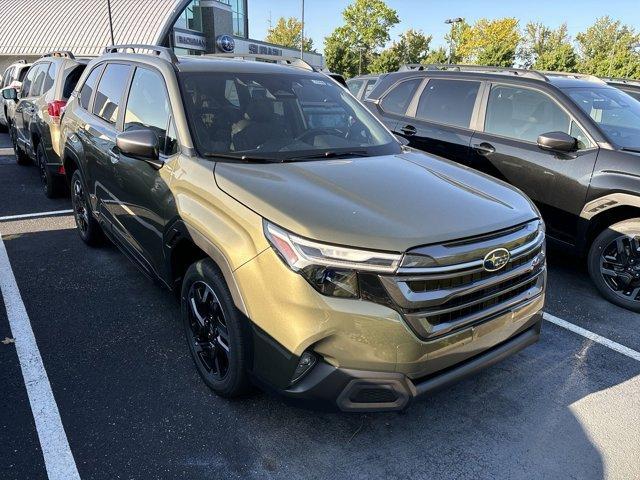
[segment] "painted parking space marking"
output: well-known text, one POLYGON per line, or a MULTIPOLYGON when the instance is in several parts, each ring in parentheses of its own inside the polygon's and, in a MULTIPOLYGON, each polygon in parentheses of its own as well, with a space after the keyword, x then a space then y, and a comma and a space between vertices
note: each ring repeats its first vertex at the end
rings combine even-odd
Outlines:
POLYGON ((13 148, 0 148, 0 155, 5 156, 5 155, 7 156, 14 155, 14 151, 13 148))
POLYGON ((29 400, 49 480, 79 480, 80 478, 68 441, 46 371, 35 338, 27 312, 15 279, 4 243, 0 234, 0 289, 4 302, 10 327, 29 400))
POLYGON ((5 221, 25 219, 27 218, 42 217, 66 214, 73 213, 73 210, 69 209, 65 210, 61 210, 44 212, 15 215, 4 216, 0 217, 0 222, 5 221))
POLYGON ((607 338, 580 327, 548 313, 544 313, 543 318, 547 321, 573 332, 615 351, 633 359, 640 362, 640 352, 636 351, 607 338))

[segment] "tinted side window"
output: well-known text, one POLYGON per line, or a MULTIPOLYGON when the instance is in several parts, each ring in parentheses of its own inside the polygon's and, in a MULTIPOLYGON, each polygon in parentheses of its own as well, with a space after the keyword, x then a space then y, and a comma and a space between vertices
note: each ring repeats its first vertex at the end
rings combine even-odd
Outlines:
POLYGON ((26 75, 29 69, 26 67, 20 69, 17 80, 21 82, 23 82, 26 75))
POLYGON ((377 82, 377 80, 369 80, 366 85, 365 88, 363 95, 363 99, 366 99, 373 89, 375 85, 377 82))
POLYGON ((51 65, 47 62, 39 65, 38 69, 30 89, 29 94, 30 97, 42 95, 44 83, 47 74, 48 68, 51 65))
POLYGON ((124 127, 125 131, 148 128, 154 131, 157 135, 161 145, 164 145, 170 110, 164 80, 158 73, 142 68, 136 68, 132 82, 125 112, 124 127))
POLYGON ((35 65, 30 68, 27 73, 22 86, 21 93, 21 97, 25 97, 29 95, 34 81, 38 72, 40 69, 40 65, 35 65))
POLYGON ((404 81, 398 85, 385 96, 380 104, 382 109, 386 112, 395 114, 404 115, 408 106, 411 101, 418 86, 421 83, 422 79, 416 78, 416 79, 404 81))
POLYGON ((480 82, 459 80, 430 79, 420 97, 417 109, 416 116, 421 119, 465 128, 469 128, 472 114, 480 84, 480 82))
POLYGON ((45 75, 41 94, 47 93, 53 87, 56 76, 57 70, 57 63, 51 63, 45 75))
POLYGON ((357 96, 362 86, 363 82, 363 81, 359 80, 356 80, 348 82, 348 88, 352 95, 357 96))
POLYGON ((10 67, 5 71, 3 75, 2 88, 8 86, 11 81, 11 77, 13 73, 13 67, 10 67))
POLYGON ((543 93, 528 89, 508 86, 494 86, 491 90, 488 102, 485 123, 485 132, 535 143, 540 134, 558 131, 569 133, 570 123, 569 116, 549 97, 543 93))
POLYGON ((128 79, 131 67, 127 65, 119 64, 108 64, 100 80, 97 90, 93 108, 93 113, 110 123, 115 123, 117 119, 122 95, 128 79))
POLYGON ((98 66, 93 69, 86 80, 81 89, 79 95, 79 99, 81 107, 85 109, 89 109, 89 103, 93 92, 97 83, 99 77, 102 70, 102 66, 98 66))

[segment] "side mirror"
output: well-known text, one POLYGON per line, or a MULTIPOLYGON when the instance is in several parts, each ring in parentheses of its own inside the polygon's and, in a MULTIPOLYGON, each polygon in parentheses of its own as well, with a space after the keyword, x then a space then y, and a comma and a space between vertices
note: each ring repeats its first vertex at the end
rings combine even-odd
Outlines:
POLYGON ((558 132, 551 132, 540 135, 537 140, 537 144, 542 150, 564 152, 572 152, 577 150, 577 139, 566 133, 557 131, 558 132))
POLYGON ((145 161, 153 166, 160 169, 164 163, 159 159, 159 141, 156 133, 149 129, 143 128, 141 129, 131 130, 123 132, 117 135, 116 140, 116 145, 122 154, 127 156, 145 161))
POLYGON ((406 146, 410 143, 408 139, 400 135, 396 134, 394 134, 394 135, 396 139, 402 146, 406 146))
POLYGON ((7 100, 16 100, 17 98, 17 91, 15 88, 11 87, 7 87, 2 90, 2 97, 7 100))

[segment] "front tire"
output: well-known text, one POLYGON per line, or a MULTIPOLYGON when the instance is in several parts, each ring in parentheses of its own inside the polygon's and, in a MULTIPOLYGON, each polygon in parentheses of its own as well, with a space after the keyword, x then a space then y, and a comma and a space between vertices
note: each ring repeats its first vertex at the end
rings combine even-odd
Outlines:
POLYGON ((608 227, 596 237, 591 246, 588 256, 588 267, 591 278, 602 296, 614 304, 635 312, 640 312, 640 218, 621 221, 608 227))
POLYGON ((79 168, 73 172, 71 183, 71 199, 76 226, 82 240, 89 246, 98 246, 103 243, 104 237, 101 227, 93 215, 85 186, 85 183, 79 168))
POLYGON ((197 369, 205 384, 221 397, 232 398, 247 394, 251 388, 247 370, 248 370, 251 344, 245 319, 235 306, 225 281, 213 262, 208 258, 192 264, 187 271, 183 281, 181 295, 181 312, 188 345, 197 369))

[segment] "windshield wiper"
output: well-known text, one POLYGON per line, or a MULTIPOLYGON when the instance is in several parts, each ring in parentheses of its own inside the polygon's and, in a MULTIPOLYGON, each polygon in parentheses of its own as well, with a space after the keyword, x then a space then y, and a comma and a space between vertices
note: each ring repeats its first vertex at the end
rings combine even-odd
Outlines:
POLYGON ((636 153, 640 153, 640 147, 622 147, 621 150, 626 151, 628 151, 636 153))
POLYGON ((327 158, 359 157, 366 157, 370 156, 367 151, 361 150, 356 150, 352 151, 326 151, 307 155, 290 157, 281 161, 288 162, 301 160, 305 160, 327 158))
POLYGON ((236 155, 221 153, 211 152, 207 152, 202 155, 207 158, 213 158, 230 159, 251 162, 272 163, 279 162, 279 159, 270 157, 264 157, 249 155, 236 155))

